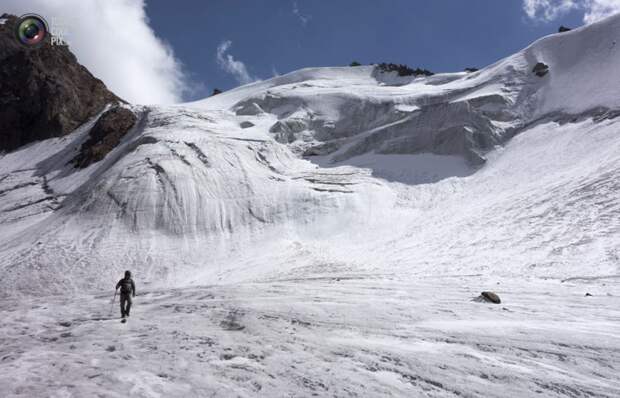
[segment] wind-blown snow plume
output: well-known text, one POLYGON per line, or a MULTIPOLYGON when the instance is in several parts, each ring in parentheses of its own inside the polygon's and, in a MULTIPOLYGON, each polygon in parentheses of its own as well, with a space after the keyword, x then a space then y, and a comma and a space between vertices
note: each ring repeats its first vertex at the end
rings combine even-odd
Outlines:
POLYGON ((247 84, 261 79, 251 76, 247 69, 246 65, 241 61, 235 59, 232 55, 227 53, 232 45, 232 41, 228 40, 225 40, 218 46, 216 58, 219 66, 225 71, 230 74, 241 84, 247 84))
POLYGON ((188 87, 181 63, 176 59, 171 48, 155 35, 148 23, 144 0, 108 0, 103 2, 95 0, 5 0, 2 5, 2 11, 18 15, 35 12, 42 15, 52 25, 61 24, 72 52, 76 55, 80 63, 87 67, 94 75, 104 81, 109 88, 121 97, 131 102, 149 104, 163 104, 179 102, 188 87))
POLYGON ((620 0, 523 0, 523 9, 529 18, 548 22, 554 20, 572 10, 580 10, 584 12, 583 21, 589 24, 616 13, 620 12, 620 0))

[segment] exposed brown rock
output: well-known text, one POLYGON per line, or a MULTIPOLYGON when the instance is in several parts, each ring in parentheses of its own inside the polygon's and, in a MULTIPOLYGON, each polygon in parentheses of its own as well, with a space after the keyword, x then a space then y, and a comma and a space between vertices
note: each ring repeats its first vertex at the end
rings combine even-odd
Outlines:
POLYGON ((49 35, 43 44, 35 48, 27 47, 19 43, 15 37, 14 32, 17 17, 4 14, 6 22, 0 26, 0 151, 12 150, 31 142, 67 134, 102 110, 106 104, 123 101, 107 89, 103 82, 92 76, 86 68, 79 64, 67 46, 51 45, 49 35))
POLYGON ((101 160, 120 143, 121 140, 134 125, 137 119, 136 115, 128 109, 120 107, 115 107, 105 112, 97 121, 89 133, 89 138, 81 147, 80 153, 75 159, 75 165, 80 168, 84 168, 92 164, 101 160))

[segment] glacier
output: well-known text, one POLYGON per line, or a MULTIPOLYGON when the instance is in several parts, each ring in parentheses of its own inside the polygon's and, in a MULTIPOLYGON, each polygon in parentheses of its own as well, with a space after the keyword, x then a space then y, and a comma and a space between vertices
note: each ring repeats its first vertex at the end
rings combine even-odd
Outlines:
POLYGON ((131 390, 132 396, 536 396, 619 396, 620 352, 620 94, 614 82, 620 81, 620 15, 581 28, 543 38, 525 49, 479 71, 409 78, 377 71, 373 66, 310 68, 244 86, 196 102, 167 106, 125 105, 138 116, 138 122, 106 159, 79 170, 72 164, 97 117, 65 137, 44 140, 0 155, 0 308, 4 321, 0 329, 0 382, 9 396, 120 396, 131 390), (111 315, 108 292, 125 269, 133 270, 139 291, 131 321, 122 327, 111 315), (472 301, 483 290, 496 290, 504 300, 500 306, 472 301), (539 77, 531 71, 539 61, 549 66, 549 74, 539 77))

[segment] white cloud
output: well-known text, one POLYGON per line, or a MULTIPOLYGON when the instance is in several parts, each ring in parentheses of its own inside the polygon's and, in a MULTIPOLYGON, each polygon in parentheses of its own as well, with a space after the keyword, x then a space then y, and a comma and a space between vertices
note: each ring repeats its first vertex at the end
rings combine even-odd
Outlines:
POLYGON ((296 0, 294 0, 292 6, 293 4, 293 9, 292 11, 294 15, 298 18, 302 25, 304 28, 312 17, 309 15, 303 14, 300 10, 298 4, 296 0))
POLYGON ((586 23, 591 23, 616 13, 620 12, 620 0, 523 0, 523 8, 528 17, 532 19, 548 22, 554 20, 572 10, 578 10, 583 13, 583 21, 586 23))
POLYGON ((217 48, 216 58, 219 66, 225 71, 230 74, 241 84, 247 84, 261 79, 251 76, 247 69, 246 65, 241 61, 235 59, 228 51, 232 45, 232 41, 228 40, 224 40, 217 48))
POLYGON ((613 14, 620 12, 620 0, 597 0, 595 1, 589 1, 590 5, 586 11, 584 18, 584 23, 591 23, 606 17, 613 14))
POLYGON ((145 104, 160 103, 174 103, 182 100, 183 93, 187 91, 188 85, 180 63, 175 57, 171 48, 155 35, 154 31, 150 28, 144 2, 139 0, 3 0, 2 10, 13 14, 36 13, 47 19, 49 25, 63 25, 71 49, 81 64, 88 68, 93 75, 101 79, 114 93, 131 102, 145 104))
POLYGON ((524 10, 528 16, 533 19, 540 19, 546 21, 550 21, 555 19, 559 16, 577 7, 576 0, 523 0, 523 6, 524 10))

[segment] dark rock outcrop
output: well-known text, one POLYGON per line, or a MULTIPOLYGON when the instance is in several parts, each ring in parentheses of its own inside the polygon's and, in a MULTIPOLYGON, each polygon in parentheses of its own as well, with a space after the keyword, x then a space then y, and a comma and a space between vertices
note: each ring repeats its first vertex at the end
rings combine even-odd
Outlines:
POLYGON ((87 141, 82 144, 79 155, 75 159, 75 165, 80 168, 84 168, 92 164, 101 160, 120 143, 121 140, 135 124, 137 120, 136 115, 128 109, 120 107, 115 107, 105 112, 97 121, 91 130, 87 141))
POLYGON ((400 76, 421 76, 419 75, 428 76, 432 76, 434 73, 426 69, 417 68, 413 69, 408 66, 404 64, 384 63, 380 63, 375 67, 380 71, 386 73, 392 72, 396 72, 400 76))
POLYGON ((549 71, 549 66, 541 62, 538 62, 534 67, 532 71, 534 73, 538 76, 541 77, 545 76, 549 71))
POLYGON ((573 30, 570 28, 566 27, 562 25, 561 25, 558 30, 559 33, 567 32, 573 30))
POLYGON ((496 304, 500 304, 501 302, 500 298, 499 297, 496 293, 489 291, 485 291, 483 292, 482 292, 480 297, 486 301, 496 304))
POLYGON ((464 71, 469 73, 473 73, 479 71, 479 69, 474 67, 467 67, 469 68, 465 68, 464 71))
POLYGON ((64 135, 69 133, 98 113, 108 104, 123 101, 107 89, 103 82, 92 76, 90 72, 78 62, 67 46, 51 45, 49 35, 43 44, 35 48, 26 47, 17 41, 14 34, 17 17, 4 14, 6 22, 0 26, 0 151, 13 150, 31 142, 64 135))

